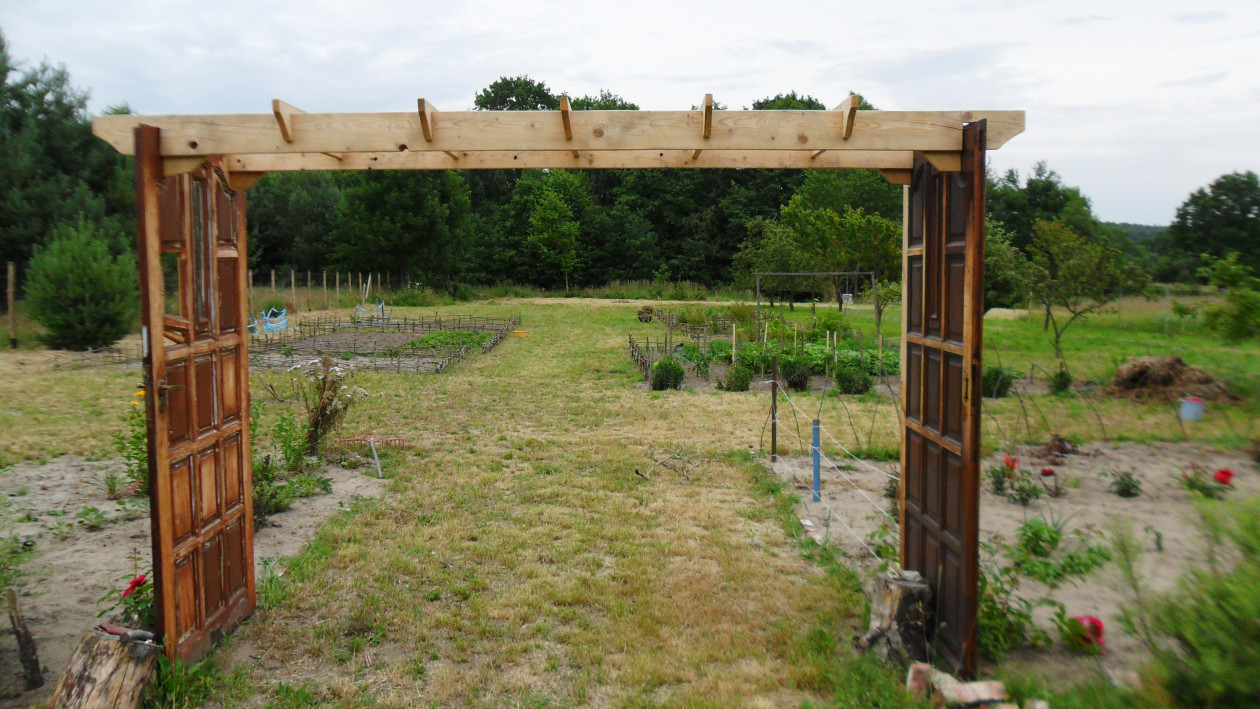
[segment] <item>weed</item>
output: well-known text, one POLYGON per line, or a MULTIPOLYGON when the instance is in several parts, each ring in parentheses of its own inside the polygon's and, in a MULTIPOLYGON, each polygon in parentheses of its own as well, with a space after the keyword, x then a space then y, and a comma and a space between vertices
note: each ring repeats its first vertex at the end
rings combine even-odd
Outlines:
POLYGON ((719 388, 725 391, 736 392, 741 392, 748 391, 752 380, 754 376, 754 372, 750 369, 741 365, 737 364, 731 366, 727 371, 725 378, 719 384, 719 388))
POLYGON ((1013 477, 1013 471, 1005 466, 992 466, 986 470, 986 476, 989 480, 991 489, 995 495, 1005 496, 1007 490, 1007 486, 1011 481, 1013 477))
POLYGON ((1142 491, 1142 484, 1132 471, 1122 471, 1115 473, 1103 473, 1104 476, 1110 476, 1112 480, 1108 487, 1109 491, 1123 498, 1131 498, 1139 496, 1142 491))
POLYGON ((989 365, 984 367, 982 375, 982 396, 990 398, 1003 398, 1007 396, 1018 373, 998 365, 989 365))
POLYGON ((85 508, 75 515, 77 523, 89 531, 97 531, 102 528, 111 521, 102 511, 94 507, 90 506, 85 508))
POLYGON ((1014 471, 1010 481, 1007 497, 1021 506, 1027 506, 1033 501, 1040 498, 1043 493, 1043 487, 1036 481, 1028 471, 1014 471))
POLYGON ((981 550, 989 560, 983 565, 979 581, 979 601, 977 634, 979 651, 986 657, 999 663, 1011 649, 1029 643, 1035 646, 1044 645, 1049 642, 1049 636, 1034 624, 1032 614, 1038 604, 1019 595, 1020 581, 1019 571, 1013 566, 1002 566, 995 563, 998 556, 998 548, 992 544, 981 542, 981 550))
POLYGON ((1051 394, 1062 394, 1070 391, 1073 384, 1073 378, 1065 366, 1060 366, 1060 368, 1053 373, 1049 383, 1051 394))
POLYGON ((1231 490, 1231 483, 1227 481, 1232 478, 1232 473, 1227 476, 1209 474, 1206 468, 1195 463, 1191 463, 1187 471, 1183 472, 1180 481, 1183 488, 1193 496, 1209 499, 1221 499, 1231 490))
POLYGON ((15 497, 19 497, 26 496, 29 492, 29 487, 25 486, 21 486, 13 491, 9 496, 15 497))

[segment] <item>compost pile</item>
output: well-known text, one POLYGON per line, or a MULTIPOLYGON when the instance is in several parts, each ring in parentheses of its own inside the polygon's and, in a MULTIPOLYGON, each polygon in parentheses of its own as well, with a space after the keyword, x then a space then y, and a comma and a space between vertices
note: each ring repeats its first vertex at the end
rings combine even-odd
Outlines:
POLYGON ((1138 357, 1117 368, 1112 383, 1104 393, 1110 396, 1139 400, 1172 402, 1186 396, 1193 396, 1212 401, 1234 401, 1239 399, 1226 384, 1201 369, 1189 366, 1178 356, 1138 357))

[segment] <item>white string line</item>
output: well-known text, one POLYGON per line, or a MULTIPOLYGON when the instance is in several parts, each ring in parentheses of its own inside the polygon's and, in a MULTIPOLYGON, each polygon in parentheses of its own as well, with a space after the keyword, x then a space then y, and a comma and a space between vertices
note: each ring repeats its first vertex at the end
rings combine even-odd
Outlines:
MULTIPOLYGON (((851 478, 832 460, 822 451, 820 445, 817 450, 818 450, 820 457, 826 460, 847 481, 879 512, 891 521, 892 517, 862 489, 858 486, 856 482, 851 478)), ((814 449, 812 443, 807 444, 801 436, 794 431, 790 432, 797 437, 802 446, 808 446, 813 451, 814 449)), ((801 411, 791 399, 785 394, 788 401, 801 415, 806 415, 805 412, 801 411)))
POLYGON ((882 561, 882 557, 879 556, 853 528, 848 525, 843 519, 826 501, 822 501, 823 506, 827 509, 830 514, 829 518, 835 518, 858 542, 864 548, 877 560, 882 561))
POLYGON ((838 447, 860 464, 870 470, 890 479, 899 480, 899 476, 891 474, 876 467, 867 461, 857 456, 841 443, 832 436, 820 423, 820 430, 838 447))

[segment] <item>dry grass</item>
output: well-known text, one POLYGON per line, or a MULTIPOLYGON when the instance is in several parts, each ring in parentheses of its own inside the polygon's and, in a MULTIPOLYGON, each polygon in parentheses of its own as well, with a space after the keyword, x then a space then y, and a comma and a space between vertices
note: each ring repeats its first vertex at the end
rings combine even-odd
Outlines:
MULTIPOLYGON (((899 704, 895 672, 846 659, 847 641, 865 611, 853 576, 840 567, 804 558, 791 514, 758 478, 747 451, 758 446, 769 403, 764 393, 645 392, 625 349, 625 334, 642 327, 633 316, 639 303, 533 299, 466 304, 440 310, 483 315, 523 314, 527 339, 510 338, 490 355, 469 358, 439 377, 362 373, 356 380, 374 396, 348 417, 344 435, 404 436, 415 445, 396 459, 396 477, 384 497, 339 515, 292 564, 269 604, 219 654, 237 673, 219 689, 223 704, 278 702, 305 691, 320 704, 351 706, 782 706, 814 701, 844 706, 899 704), (652 465, 644 453, 652 446, 683 449, 700 464, 691 481, 659 468, 648 482, 633 473, 652 465)), ((0 354, 0 462, 107 450, 139 372, 106 370, 50 372, 48 352, 0 354)), ((1038 396, 985 403, 985 445, 991 449, 1056 432, 1083 440, 1111 437, 1219 442, 1241 438, 1255 417, 1252 402, 1184 429, 1168 408, 1083 397, 1038 396)), ((795 395, 803 436, 813 415, 846 447, 896 447, 897 417, 890 398, 879 393, 860 398, 795 395)), ((1049 365, 1049 346, 1035 322, 987 323, 987 350, 1020 367, 1049 365)), ((1107 371, 1107 360, 1090 349, 1110 333, 1117 341, 1106 357, 1152 349, 1152 337, 1091 323, 1068 342, 1070 353, 1092 377, 1107 371)), ((1193 332, 1154 342, 1245 380, 1258 368, 1246 352, 1211 343, 1193 332)), ((781 445, 797 451, 796 422, 785 411, 781 445)), ((284 373, 257 373, 255 384, 283 379, 284 373)), ((395 311, 399 315, 433 314, 428 308, 395 311)), ((895 332, 899 313, 885 318, 895 332)), ((859 310, 855 324, 870 328, 859 310)))

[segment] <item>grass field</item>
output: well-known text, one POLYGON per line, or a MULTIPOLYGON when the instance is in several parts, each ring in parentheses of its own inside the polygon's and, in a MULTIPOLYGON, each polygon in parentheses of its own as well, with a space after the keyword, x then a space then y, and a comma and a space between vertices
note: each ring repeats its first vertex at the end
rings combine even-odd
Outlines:
MULTIPOLYGON (((221 651, 203 686, 222 704, 235 705, 254 693, 277 706, 329 705, 350 706, 902 706, 899 673, 851 655, 847 644, 867 612, 855 574, 802 537, 787 496, 753 464, 769 402, 764 393, 646 392, 625 347, 626 334, 660 327, 636 322, 637 302, 525 299, 442 306, 441 313, 521 314, 528 338, 510 338, 489 355, 469 358, 438 377, 361 373, 355 379, 373 397, 347 417, 343 435, 405 436, 414 445, 394 458, 395 477, 383 498, 359 504, 338 517, 290 565, 284 578, 263 583, 263 609, 221 651), (648 482, 633 472, 650 466, 651 447, 683 450, 700 464, 689 481, 659 468, 648 482)), ((985 450, 1059 433, 1077 439, 1193 440, 1234 447, 1256 435, 1258 363, 1252 345, 1228 346, 1163 318, 1148 303, 1134 302, 1073 328, 1065 340, 1066 357, 1079 378, 1101 382, 1119 360, 1143 354, 1175 354, 1226 379, 1248 397, 1238 406, 1212 407, 1207 421, 1182 425, 1169 405, 1140 405, 1083 393, 985 402, 985 450)), ((139 376, 136 370, 50 371, 51 353, 28 349, 0 354, 0 466, 64 454, 107 456, 139 376)), ((795 396, 846 447, 896 449, 897 415, 888 397, 795 396)), ((1019 369, 1052 368, 1051 346, 1038 321, 986 321, 986 357, 1019 369)), ((873 336, 869 311, 855 310, 852 323, 873 336)), ((885 336, 897 337, 901 313, 885 314, 885 336)), ((259 373, 254 381, 284 387, 284 373, 259 373)), ((289 404, 266 402, 267 419, 289 404)), ((433 314, 427 309, 396 309, 395 315, 433 314)), ((809 318, 807 306, 790 317, 809 318)))

